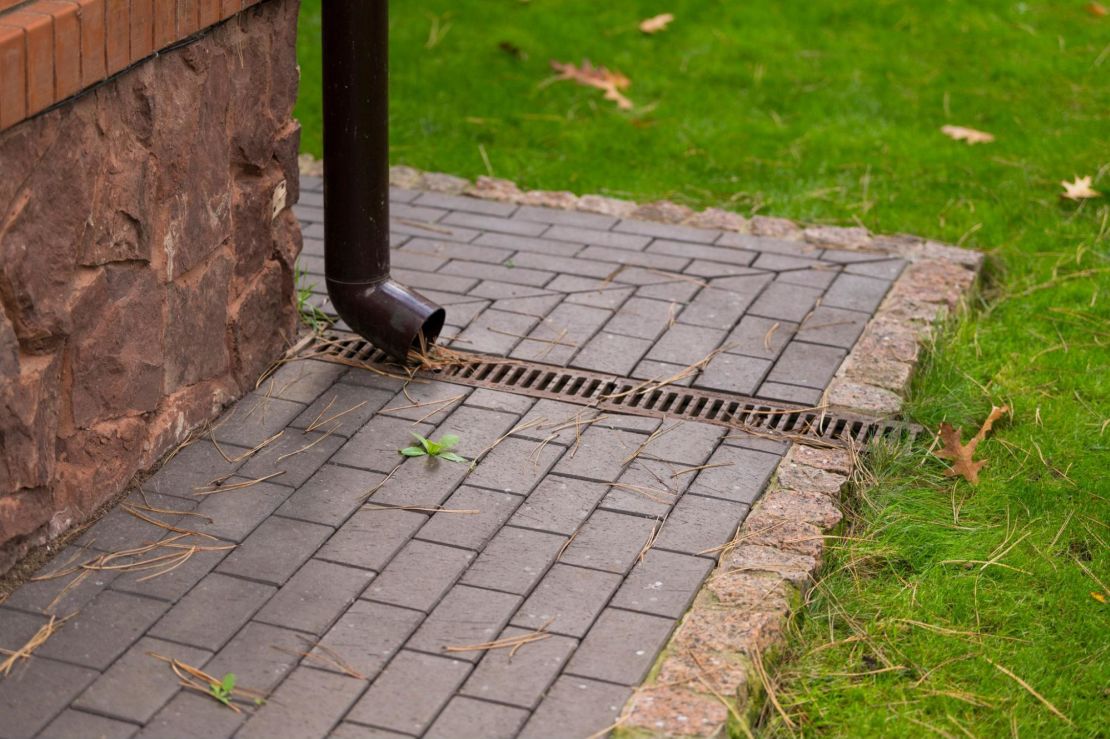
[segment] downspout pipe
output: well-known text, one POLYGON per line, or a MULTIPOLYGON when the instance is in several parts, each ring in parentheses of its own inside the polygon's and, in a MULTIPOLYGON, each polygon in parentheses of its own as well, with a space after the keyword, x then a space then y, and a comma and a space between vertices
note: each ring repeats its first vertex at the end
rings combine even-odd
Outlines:
POLYGON ((328 293, 337 314, 351 329, 399 361, 406 362, 410 349, 433 345, 444 325, 445 309, 390 278, 388 132, 388 0, 325 0, 322 4, 324 107, 325 270, 328 293))

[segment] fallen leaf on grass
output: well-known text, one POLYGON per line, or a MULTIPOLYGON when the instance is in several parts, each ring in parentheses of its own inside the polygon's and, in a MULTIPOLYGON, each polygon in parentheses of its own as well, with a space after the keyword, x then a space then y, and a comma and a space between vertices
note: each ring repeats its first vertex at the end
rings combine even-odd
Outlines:
POLYGON ((1072 200, 1090 199, 1099 197, 1101 193, 1091 188, 1092 180, 1092 176, 1080 177, 1076 176, 1074 182, 1060 181, 1065 191, 1060 197, 1072 200))
POLYGON ((1091 591, 1090 594, 1094 599, 1100 603, 1105 604, 1107 603, 1107 599, 1105 595, 1099 592, 1091 591))
POLYGON ((632 102, 619 91, 629 88, 630 80, 619 72, 611 71, 604 67, 595 67, 588 60, 584 60, 580 66, 568 63, 563 63, 553 60, 549 64, 558 74, 558 79, 574 81, 581 85, 594 87, 605 92, 605 99, 613 101, 623 110, 630 110, 633 106, 632 102))
POLYGON ((674 15, 670 13, 665 13, 643 20, 639 25, 640 30, 646 34, 653 34, 665 29, 669 23, 674 20, 674 15))
POLYGON ((953 428, 949 423, 941 423, 939 435, 944 447, 934 454, 938 457, 953 460, 953 465, 944 472, 946 476, 962 475, 969 483, 977 484, 979 470, 986 465, 987 460, 974 461, 973 457, 977 446, 985 437, 996 421, 1009 411, 1008 406, 993 406, 989 415, 973 438, 965 446, 961 440, 961 428, 953 428))
POLYGON ((988 143, 992 142, 996 139, 992 134, 967 127, 949 125, 945 125, 940 129, 942 133, 956 141, 964 140, 970 145, 980 143, 988 143))
POLYGON ((1098 2, 1090 2, 1086 7, 1089 14, 1096 17, 1105 17, 1108 13, 1107 8, 1098 2))

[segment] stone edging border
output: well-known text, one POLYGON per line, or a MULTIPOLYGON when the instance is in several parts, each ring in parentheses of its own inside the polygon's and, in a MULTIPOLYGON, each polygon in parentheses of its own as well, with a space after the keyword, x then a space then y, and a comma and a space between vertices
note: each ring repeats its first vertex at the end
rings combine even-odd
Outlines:
MULTIPOLYGON (((823 561, 825 536, 841 522, 840 495, 858 465, 857 449, 817 449, 792 443, 769 486, 719 557, 718 564, 675 631, 647 681, 630 697, 613 729, 622 736, 724 736, 730 717, 748 736, 762 706, 766 673, 762 656, 775 654, 785 646, 787 624, 812 586, 823 561)), ((424 172, 408 167, 391 167, 392 186, 501 201, 715 229, 807 243, 815 247, 889 255, 907 263, 824 393, 823 402, 831 408, 884 417, 899 412, 924 340, 929 338, 937 321, 960 305, 976 283, 983 264, 983 254, 912 236, 879 236, 861 227, 805 226, 783 218, 757 216, 750 219, 715 207, 699 211, 665 200, 644 204, 597 195, 578 196, 570 192, 524 191, 508 180, 480 176, 474 183, 451 175, 424 172)), ((302 173, 320 175, 317 162, 302 160, 302 173)))

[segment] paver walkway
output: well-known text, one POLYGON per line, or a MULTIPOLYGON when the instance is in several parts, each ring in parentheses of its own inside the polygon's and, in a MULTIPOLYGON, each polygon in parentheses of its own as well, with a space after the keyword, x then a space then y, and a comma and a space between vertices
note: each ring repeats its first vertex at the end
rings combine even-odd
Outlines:
MULTIPOLYGON (((50 618, 77 614, 0 684, 0 736, 336 737, 586 737, 611 725, 632 690, 641 682, 715 562, 708 550, 729 541, 780 460, 786 445, 702 424, 620 415, 599 416, 590 408, 438 382, 409 383, 323 361, 292 362, 228 412, 211 435, 184 448, 134 494, 95 525, 43 571, 162 540, 162 546, 117 563, 162 556, 162 570, 111 571, 27 583, 0 606, 0 649, 18 649, 50 618), (153 651, 270 695, 264 706, 237 713, 186 689, 153 651), (538 420, 495 446, 475 467, 399 457, 414 431, 426 436, 459 435, 459 453, 473 458, 516 427, 538 420), (551 636, 511 650, 447 651, 539 630, 551 636), (182 536, 140 519, 141 515, 196 534, 182 536)), ((701 387, 803 403, 815 402, 904 264, 883 255, 818 249, 800 243, 396 189, 393 194, 395 277, 445 305, 456 347, 642 378, 667 377, 724 347, 692 381, 701 387)), ((305 177, 298 213, 305 227, 304 266, 320 288, 324 283, 320 181, 305 177)))

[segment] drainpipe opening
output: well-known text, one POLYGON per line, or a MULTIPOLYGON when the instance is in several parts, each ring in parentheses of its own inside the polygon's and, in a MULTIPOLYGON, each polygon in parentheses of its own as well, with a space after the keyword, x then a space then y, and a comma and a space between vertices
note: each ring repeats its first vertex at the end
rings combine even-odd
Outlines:
POLYGON ((447 315, 442 307, 390 278, 388 131, 388 0, 326 0, 322 5, 324 83, 324 154, 325 270, 328 293, 337 314, 354 331, 396 359, 407 362, 410 350, 422 351, 437 341, 447 315))

